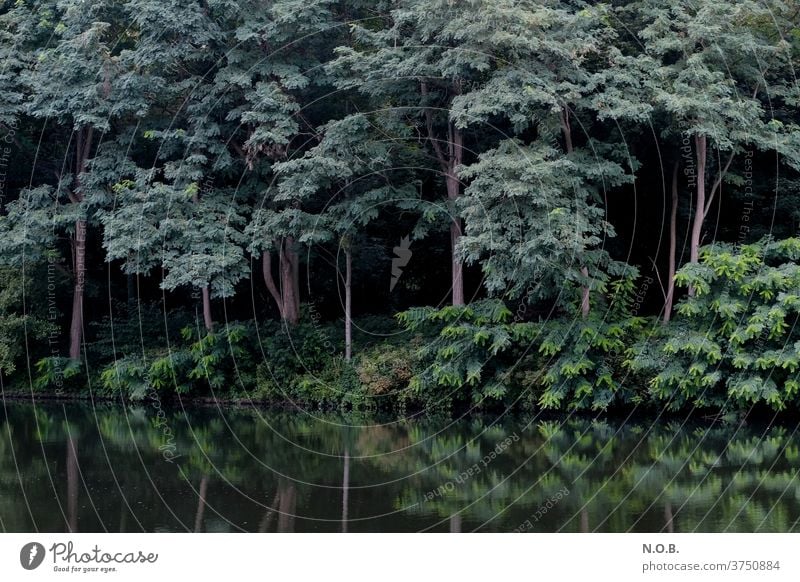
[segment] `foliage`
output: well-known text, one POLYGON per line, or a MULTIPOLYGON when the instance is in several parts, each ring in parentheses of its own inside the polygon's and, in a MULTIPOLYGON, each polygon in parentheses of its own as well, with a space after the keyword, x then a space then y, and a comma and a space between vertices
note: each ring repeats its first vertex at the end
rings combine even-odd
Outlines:
POLYGON ((396 346, 378 345, 360 355, 358 363, 356 367, 359 380, 369 395, 375 396, 392 396, 396 398, 402 398, 401 393, 409 388, 409 383, 413 376, 415 360, 415 350, 413 346, 406 347, 396 346))
POLYGON ((85 376, 78 362, 65 357, 51 356, 37 360, 35 367, 35 377, 33 384, 33 389, 51 391, 57 395, 63 395, 81 391, 84 385, 85 376))
POLYGON ((638 369, 649 369, 654 375, 650 383, 653 396, 673 408, 687 405, 719 409, 741 409, 756 405, 766 405, 777 410, 795 405, 800 385, 797 374, 800 367, 800 331, 797 326, 800 309, 800 239, 773 240, 765 238, 756 243, 738 246, 722 243, 702 247, 701 263, 684 266, 675 277, 678 285, 695 288, 695 294, 686 298, 678 307, 680 318, 668 331, 655 354, 643 351, 633 360, 638 369))
POLYGON ((512 313, 501 301, 487 300, 462 307, 450 306, 438 310, 431 308, 414 308, 398 314, 398 318, 408 331, 424 333, 426 340, 418 352, 422 370, 415 374, 410 383, 411 390, 426 403, 468 402, 476 406, 504 400, 508 395, 508 386, 504 379, 505 367, 502 362, 504 357, 511 358, 518 348, 533 341, 537 328, 532 324, 511 322, 512 313))
POLYGON ((258 353, 263 354, 263 360, 257 366, 256 388, 253 398, 275 402, 286 401, 302 401, 304 396, 311 395, 313 400, 320 404, 326 400, 314 385, 314 377, 324 371, 341 352, 341 333, 333 326, 320 324, 306 313, 298 325, 289 328, 274 322, 269 322, 259 329, 259 342, 258 353))
MULTIPOLYGON (((45 339, 57 330, 52 321, 57 317, 57 311, 54 305, 49 313, 43 288, 33 285, 33 280, 29 273, 26 285, 23 274, 19 271, 11 268, 0 268, 0 375, 12 375, 24 357, 36 358, 37 353, 41 352, 41 346, 45 339)), ((37 268, 34 272, 37 281, 44 274, 37 268)), ((53 289, 56 286, 53 280, 53 289)))
POLYGON ((231 323, 218 332, 198 334, 191 326, 181 329, 182 345, 177 345, 165 352, 161 349, 145 352, 145 357, 129 356, 116 359, 101 374, 100 379, 104 388, 111 394, 120 394, 129 400, 140 400, 146 397, 148 390, 152 389, 167 397, 186 394, 205 395, 217 395, 219 390, 223 395, 235 390, 235 384, 251 385, 253 381, 254 366, 251 360, 253 335, 250 328, 245 324, 231 323))
POLYGON ((510 407, 600 411, 646 403, 740 411, 754 405, 783 410, 797 407, 797 239, 752 241, 766 233, 787 238, 796 233, 800 192, 800 95, 794 73, 800 65, 796 6, 779 0, 647 0, 601 3, 578 0, 399 0, 375 2, 326 0, 10 0, 0 3, 0 325, 0 373, 5 384, 73 394, 95 390, 137 401, 153 391, 164 397, 218 397, 328 408, 400 410, 510 407), (634 303, 637 270, 652 265, 665 292, 634 303), (684 288, 687 294, 668 326, 649 326, 662 304, 667 321, 684 288), (676 270, 679 295, 666 291, 676 270), (671 166, 675 190, 665 186, 671 166))
MULTIPOLYGON (((636 278, 629 277, 612 282, 607 309, 595 309, 586 319, 576 315, 573 319, 557 318, 541 324, 541 332, 537 339, 538 351, 544 358, 538 380, 544 388, 538 401, 542 408, 579 410, 583 409, 604 410, 613 406, 642 403, 643 397, 635 379, 630 377, 626 369, 627 351, 647 330, 647 319, 631 312, 636 292, 636 278)), ((535 390, 533 382, 530 387, 535 390)))
POLYGON ((645 332, 647 320, 630 312, 636 291, 636 278, 630 277, 613 281, 606 308, 595 310, 584 319, 573 306, 573 317, 558 317, 540 322, 516 322, 511 320, 512 312, 497 300, 475 303, 465 308, 447 307, 437 311, 429 308, 408 310, 398 316, 410 331, 433 331, 432 336, 419 352, 426 368, 412 378, 411 387, 420 394, 434 391, 442 399, 469 399, 475 406, 493 400, 512 404, 520 401, 546 409, 584 409, 605 410, 611 406, 641 402, 642 397, 635 384, 629 382, 625 368, 626 350, 645 332))

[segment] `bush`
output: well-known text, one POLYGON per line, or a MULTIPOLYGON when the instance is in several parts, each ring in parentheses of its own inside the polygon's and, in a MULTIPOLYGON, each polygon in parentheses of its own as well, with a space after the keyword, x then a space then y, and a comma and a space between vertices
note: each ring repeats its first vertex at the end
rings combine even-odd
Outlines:
POLYGON ((631 274, 608 284, 609 295, 595 292, 592 312, 584 319, 575 306, 572 314, 541 322, 511 322, 512 314, 502 302, 495 300, 477 302, 465 307, 427 308, 411 309, 399 315, 400 321, 410 330, 432 337, 420 351, 422 371, 417 371, 411 381, 411 388, 425 401, 440 400, 485 407, 495 403, 511 406, 521 402, 527 406, 558 409, 605 409, 616 404, 641 401, 641 390, 625 380, 630 373, 625 367, 627 351, 642 334, 647 320, 632 314, 631 307, 635 299, 635 276, 631 274))
POLYGON ((529 344, 536 332, 535 324, 511 322, 512 312, 499 300, 484 300, 465 306, 450 306, 438 310, 431 308, 414 308, 398 315, 399 320, 409 332, 417 333, 426 339, 417 352, 418 369, 410 381, 411 392, 427 407, 433 406, 447 408, 451 405, 486 406, 509 399, 514 400, 515 394, 509 394, 508 372, 520 355, 520 347, 529 344))
POLYGON ((678 317, 666 331, 658 351, 641 350, 631 362, 638 370, 650 370, 654 375, 649 384, 653 397, 676 409, 684 405, 719 408, 743 408, 756 404, 765 404, 779 411, 796 402, 799 389, 798 374, 800 367, 800 330, 797 325, 800 312, 800 239, 793 238, 777 241, 766 238, 756 243, 739 247, 720 243, 701 248, 700 263, 683 266, 676 276, 676 284, 695 290, 677 308, 678 317))
POLYGON ((584 318, 577 314, 571 319, 560 318, 541 323, 535 340, 539 354, 545 358, 529 387, 535 391, 535 384, 541 384, 543 388, 537 403, 544 409, 605 410, 614 405, 642 402, 642 396, 637 383, 629 381, 630 372, 627 366, 628 350, 640 340, 646 328, 647 319, 631 314, 635 291, 635 278, 627 277, 613 282, 610 286, 611 295, 598 305, 584 318))
POLYGON ((238 382, 247 387, 252 385, 254 376, 252 333, 251 327, 245 324, 231 323, 217 331, 195 337, 196 329, 187 326, 181 331, 182 342, 169 351, 149 349, 144 358, 132 356, 120 358, 105 368, 100 377, 102 385, 110 394, 121 394, 130 400, 140 400, 145 398, 148 388, 152 388, 166 395, 185 394, 203 395, 209 390, 233 393, 238 382))
MULTIPOLYGON (((45 309, 50 308, 44 292, 46 285, 34 286, 30 278, 23 283, 23 277, 20 270, 7 267, 0 267, 0 374, 8 376, 15 372, 18 364, 26 355, 26 350, 32 350, 30 356, 34 359, 42 353, 43 346, 48 344, 42 341, 58 328, 50 322, 56 318, 55 306, 49 315, 45 309), (23 294, 27 299, 27 304, 23 305, 23 294), (39 355, 35 352, 39 345, 39 355)), ((46 280, 46 275, 42 273, 43 269, 33 268, 39 280, 46 280)))
POLYGON ((318 403, 329 401, 309 385, 313 378, 332 366, 328 373, 333 375, 336 369, 333 361, 338 357, 342 350, 339 330, 329 325, 324 325, 309 317, 305 316, 298 324, 288 329, 279 322, 268 322, 260 330, 261 341, 259 355, 263 352, 263 361, 257 365, 256 378, 256 389, 251 398, 277 402, 288 400, 304 402, 307 397, 318 403), (301 387, 301 380, 307 383, 301 387))
POLYGON ((51 390, 58 394, 65 392, 79 392, 85 385, 85 377, 82 373, 82 362, 63 357, 47 357, 39 360, 36 364, 36 374, 34 378, 33 387, 39 391, 51 390))

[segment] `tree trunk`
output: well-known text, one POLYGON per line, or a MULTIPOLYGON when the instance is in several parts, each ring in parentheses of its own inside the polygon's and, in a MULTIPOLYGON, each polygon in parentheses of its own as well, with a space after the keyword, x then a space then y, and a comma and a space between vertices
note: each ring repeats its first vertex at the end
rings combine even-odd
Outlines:
POLYGON ((209 288, 207 285, 202 288, 202 296, 203 310, 204 324, 207 332, 213 332, 213 325, 214 325, 211 312, 211 302, 209 288))
POLYGON ((457 256, 457 245, 462 234, 462 228, 460 218, 454 217, 450 227, 452 262, 452 304, 455 306, 461 306, 465 305, 463 274, 463 263, 457 256))
POLYGON ((80 360, 83 332, 83 303, 86 263, 86 220, 77 220, 75 226, 76 230, 73 244, 74 254, 74 281, 72 311, 70 334, 69 357, 73 360, 80 360))
POLYGON ((344 459, 342 494, 342 525, 341 529, 342 533, 346 533, 348 525, 349 495, 349 485, 350 463, 349 449, 345 448, 344 459))
MULTIPOLYGON (((571 134, 571 126, 569 116, 569 112, 567 108, 562 108, 561 113, 561 124, 565 147, 566 154, 572 154, 574 150, 571 134)), ((581 287, 581 314, 584 319, 590 314, 590 287, 585 285, 581 287)), ((589 274, 587 266, 582 266, 580 271, 583 276, 588 278, 589 274)))
POLYGON ((462 223, 455 206, 456 201, 460 195, 460 182, 456 173, 463 160, 463 136, 460 130, 450 123, 449 132, 450 142, 449 146, 450 152, 446 174, 446 187, 453 214, 450 228, 452 267, 452 305, 457 306, 465 305, 463 271, 463 263, 457 255, 457 246, 462 234, 462 223))
MULTIPOLYGON (((581 291, 581 312, 584 319, 589 316, 590 310, 590 290, 588 286, 582 286, 581 291)), ((588 278, 589 275, 588 268, 584 266, 581 269, 581 273, 583 276, 588 278)))
POLYGON ((299 320, 299 311, 301 303, 300 298, 299 271, 299 255, 294 248, 294 239, 292 239, 292 245, 291 249, 292 255, 292 286, 294 293, 294 304, 296 307, 297 317, 299 320))
MULTIPOLYGON (((706 198, 705 179, 707 155, 707 140, 706 136, 700 135, 695 136, 697 168, 697 181, 695 207, 692 228, 690 236, 690 263, 699 263, 699 251, 702 234, 702 230, 706 213, 706 198)), ((694 289, 690 286, 688 290, 689 295, 694 295, 694 289)))
POLYGON ((352 356, 352 284, 352 258, 349 246, 345 251, 345 258, 346 264, 345 269, 345 360, 349 362, 352 356))
MULTIPOLYGON (((85 216, 76 221, 73 242, 73 248, 74 284, 70 331, 69 356, 72 360, 80 360, 83 335, 84 318, 83 309, 83 302, 86 267, 86 248, 87 222, 85 216)), ((79 129, 76 134, 75 186, 70 194, 70 199, 73 204, 80 204, 83 200, 81 176, 86 170, 93 139, 93 131, 91 127, 79 129)))
POLYGON ((293 237, 286 237, 283 241, 281 250, 280 263, 281 287, 281 298, 283 306, 283 319, 287 324, 294 325, 298 323, 299 319, 299 291, 297 287, 299 272, 298 266, 299 258, 294 248, 294 241, 293 237))
POLYGON ((272 273, 272 263, 270 251, 264 251, 262 255, 262 272, 266 287, 276 304, 279 312, 280 318, 284 320, 284 308, 281 295, 275 283, 272 273))
POLYGON ((676 264, 677 230, 678 190, 679 163, 676 159, 673 169, 671 189, 671 205, 669 231, 669 245, 668 268, 667 293, 666 292, 663 321, 664 324, 668 324, 671 318, 674 300, 676 264))
MULTIPOLYGON (((208 285, 204 285, 201 289, 203 317, 205 330, 210 334, 213 330, 213 321, 211 313, 211 302, 209 289, 208 285)), ((195 192, 192 197, 193 203, 198 206, 200 199, 199 194, 195 192)))

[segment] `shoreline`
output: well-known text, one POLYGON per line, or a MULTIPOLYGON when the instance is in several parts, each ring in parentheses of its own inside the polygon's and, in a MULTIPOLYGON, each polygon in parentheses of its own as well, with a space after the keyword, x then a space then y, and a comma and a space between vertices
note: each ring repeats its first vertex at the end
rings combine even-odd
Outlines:
MULTIPOLYGON (((205 396, 166 397, 160 405, 167 409, 196 408, 213 408, 220 407, 232 410, 256 409, 262 411, 287 413, 294 412, 305 414, 358 414, 397 420, 413 420, 438 418, 459 421, 481 418, 511 419, 518 420, 521 415, 531 417, 539 421, 558 421, 571 418, 603 422, 665 423, 676 422, 705 425, 786 425, 800 422, 800 413, 789 411, 779 414, 770 411, 754 410, 743 412, 732 412, 726 415, 709 412, 698 414, 696 409, 690 412, 642 410, 640 415, 629 409, 600 412, 509 409, 497 412, 483 411, 468 413, 464 411, 454 411, 450 413, 415 411, 402 415, 383 410, 342 409, 334 407, 323 407, 305 406, 288 401, 277 402, 244 398, 216 398, 205 396)), ((4 402, 35 404, 78 404, 95 402, 99 404, 121 406, 145 405, 155 400, 151 398, 124 402, 120 397, 101 394, 57 394, 50 392, 37 392, 31 393, 0 391, 0 398, 4 402)))

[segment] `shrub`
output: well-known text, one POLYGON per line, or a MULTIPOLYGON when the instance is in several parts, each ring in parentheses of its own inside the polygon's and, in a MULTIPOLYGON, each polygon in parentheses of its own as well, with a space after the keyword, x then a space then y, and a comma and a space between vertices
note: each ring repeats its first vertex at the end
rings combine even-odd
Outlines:
MULTIPOLYGON (((45 285, 34 286, 30 276, 23 284, 23 276, 20 270, 7 267, 0 267, 0 374, 8 376, 15 372, 18 364, 27 354, 27 350, 32 350, 30 357, 34 359, 38 356, 36 352, 38 346, 41 354, 41 347, 48 344, 39 340, 44 340, 49 334, 57 329, 52 323, 56 315, 56 311, 46 312, 51 308, 44 293, 45 285), (27 302, 23 303, 23 296, 27 297, 27 302)), ((38 280, 47 280, 42 268, 33 266, 32 269, 38 280)))
MULTIPOLYGON (((250 397, 271 401, 282 401, 287 400, 302 401, 315 391, 309 387, 308 382, 328 368, 341 352, 340 333, 335 327, 321 324, 313 319, 304 316, 300 323, 288 329, 278 322, 269 322, 262 327, 259 335, 261 339, 259 355, 263 352, 263 361, 256 366, 256 390, 250 397), (299 385, 302 378, 307 383, 303 388, 299 385)), ((316 401, 327 400, 318 394, 312 398, 316 401)))
POLYGON ((38 390, 52 390, 57 393, 68 392, 77 392, 85 386, 85 377, 82 373, 82 362, 63 357, 47 357, 39 360, 36 364, 36 373, 33 384, 34 388, 38 390))
MULTIPOLYGON (((626 365, 628 351, 642 336, 648 320, 631 313, 635 292, 635 277, 627 277, 612 282, 610 286, 611 295, 599 302, 585 319, 576 313, 572 319, 557 318, 541 324, 536 339, 539 354, 545 357, 540 371, 532 377, 545 388, 537 401, 542 408, 556 408, 604 410, 613 405, 640 402, 642 397, 636 383, 629 381, 629 372, 626 365)), ((531 387, 535 391, 535 383, 531 387)))
POLYGON ((232 323, 212 333, 203 333, 197 338, 195 328, 186 327, 181 331, 182 342, 169 351, 149 349, 144 358, 132 356, 120 358, 105 368, 100 377, 103 387, 113 394, 122 394, 130 400, 144 399, 149 387, 167 395, 192 393, 198 395, 209 389, 231 393, 238 382, 248 386, 253 383, 254 367, 251 356, 253 352, 251 328, 244 324, 232 323))
POLYGON ((433 308, 413 308, 398 315, 398 319, 408 331, 418 333, 427 339, 418 351, 419 369, 410 380, 410 389, 426 406, 436 404, 444 406, 459 402, 474 405, 485 405, 502 400, 507 396, 508 386, 506 373, 513 363, 519 346, 530 343, 536 331, 534 324, 510 322, 512 312, 500 300, 484 300, 465 306, 451 306, 437 310, 433 308))
POLYGON ((763 403, 779 411, 794 403, 800 389, 798 374, 800 367, 800 330, 797 325, 800 312, 800 239, 792 238, 777 241, 766 238, 754 244, 740 246, 718 243, 701 249, 700 262, 684 266, 676 276, 676 284, 695 290, 677 307, 678 319, 666 332, 658 354, 639 354, 633 362, 640 369, 651 369, 655 374, 650 383, 653 396, 675 408, 685 405, 722 408, 740 408, 763 403))

